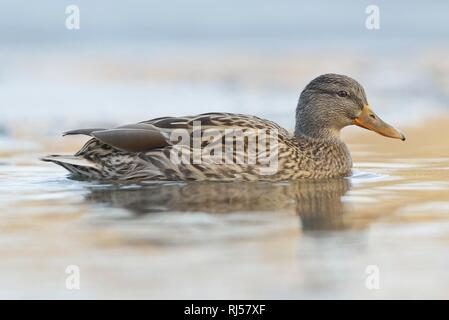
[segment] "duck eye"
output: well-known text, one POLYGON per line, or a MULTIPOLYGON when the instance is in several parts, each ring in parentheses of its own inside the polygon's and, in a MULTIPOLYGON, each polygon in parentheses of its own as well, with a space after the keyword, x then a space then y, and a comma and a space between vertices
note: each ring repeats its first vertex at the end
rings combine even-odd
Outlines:
POLYGON ((339 97, 347 97, 349 95, 347 91, 338 91, 337 94, 339 97))

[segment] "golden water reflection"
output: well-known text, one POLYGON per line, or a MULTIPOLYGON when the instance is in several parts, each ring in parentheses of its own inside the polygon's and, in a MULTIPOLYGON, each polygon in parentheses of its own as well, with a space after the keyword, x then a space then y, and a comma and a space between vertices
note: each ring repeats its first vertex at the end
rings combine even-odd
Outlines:
POLYGON ((214 214, 264 212, 274 214, 295 214, 300 218, 302 230, 332 230, 345 228, 342 218, 344 211, 343 197, 351 187, 350 179, 344 178, 333 179, 318 181, 302 181, 276 184, 268 183, 215 183, 205 182, 183 183, 160 183, 144 185, 122 186, 109 186, 105 188, 92 187, 86 197, 86 200, 96 202, 116 208, 126 209, 138 216, 166 212, 206 212, 214 214))

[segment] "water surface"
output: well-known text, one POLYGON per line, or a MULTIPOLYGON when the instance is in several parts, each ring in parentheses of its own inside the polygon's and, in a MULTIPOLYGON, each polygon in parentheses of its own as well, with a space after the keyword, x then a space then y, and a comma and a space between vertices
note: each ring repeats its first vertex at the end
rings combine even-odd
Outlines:
MULTIPOLYGON (((449 285, 447 270, 449 266, 449 155, 441 140, 431 138, 447 132, 442 120, 433 122, 434 128, 424 125, 407 130, 409 142, 392 141, 367 133, 346 136, 355 161, 353 177, 312 182, 306 181, 283 183, 249 183, 165 182, 138 184, 115 184, 73 180, 59 167, 37 161, 38 156, 45 152, 45 145, 30 152, 32 143, 1 138, 0 193, 0 257, 0 297, 49 298, 396 298, 447 298, 449 285), (72 264, 79 265, 81 272, 81 290, 70 291, 65 288, 65 267, 72 264), (366 267, 374 264, 380 269, 380 290, 366 289, 366 267)), ((74 140, 64 148, 75 149, 81 141, 74 140)), ((60 144, 60 138, 55 137, 46 143, 60 144)))

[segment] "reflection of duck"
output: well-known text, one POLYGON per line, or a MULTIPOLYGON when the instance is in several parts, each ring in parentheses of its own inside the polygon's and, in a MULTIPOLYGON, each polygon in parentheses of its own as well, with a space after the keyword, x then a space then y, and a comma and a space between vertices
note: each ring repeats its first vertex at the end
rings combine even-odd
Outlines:
POLYGON ((135 214, 140 215, 163 212, 195 212, 226 213, 275 212, 279 214, 298 213, 304 230, 327 229, 337 229, 343 227, 342 221, 343 207, 341 197, 350 189, 350 180, 341 178, 318 181, 307 181, 272 184, 263 182, 249 183, 192 182, 187 184, 183 183, 159 183, 143 185, 138 185, 134 188, 129 186, 106 187, 102 188, 96 187, 91 189, 86 200, 103 203, 113 207, 124 208, 135 214))
POLYGON ((165 117, 111 129, 87 129, 70 131, 66 134, 84 134, 94 137, 74 156, 48 156, 42 160, 55 162, 75 174, 88 178, 101 179, 187 180, 234 181, 268 180, 275 181, 309 178, 318 179, 348 175, 351 169, 352 161, 346 146, 339 138, 339 132, 343 127, 354 124, 393 138, 405 139, 401 133, 381 120, 369 109, 364 90, 360 84, 347 76, 332 74, 327 74, 318 77, 308 84, 301 94, 297 108, 295 134, 291 135, 275 123, 252 116, 224 113, 210 113, 188 117, 165 117), (237 148, 234 136, 237 130, 244 135, 241 148, 237 148), (227 129, 234 130, 229 150, 227 129), (273 140, 262 138, 262 134, 275 134, 273 140), (179 141, 181 129, 187 138, 179 141), (252 151, 255 160, 244 162, 244 159, 249 159, 252 151), (172 157, 182 154, 181 159, 172 157), (257 143, 253 148, 250 141, 257 143))

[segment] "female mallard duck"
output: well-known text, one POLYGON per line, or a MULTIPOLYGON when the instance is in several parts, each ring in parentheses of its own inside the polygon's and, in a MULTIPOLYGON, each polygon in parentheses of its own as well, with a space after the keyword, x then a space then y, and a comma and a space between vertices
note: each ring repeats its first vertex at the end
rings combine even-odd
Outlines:
POLYGON ((388 137, 405 140, 404 135, 383 121, 369 108, 363 87, 355 80, 347 76, 334 74, 324 74, 312 80, 301 93, 296 111, 296 127, 293 135, 273 122, 253 116, 227 113, 209 113, 186 117, 165 117, 110 129, 85 129, 69 131, 64 135, 83 134, 93 137, 73 156, 47 156, 42 160, 57 163, 76 175, 92 179, 134 180, 194 180, 239 181, 264 180, 273 181, 329 178, 349 175, 351 171, 352 161, 349 151, 338 135, 343 127, 354 124, 388 137), (244 138, 237 142, 236 137, 244 138), (231 143, 227 141, 232 136, 231 143))

